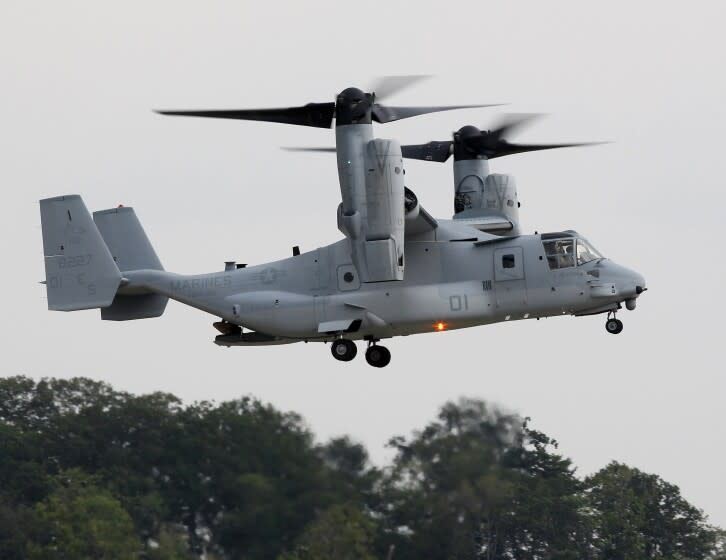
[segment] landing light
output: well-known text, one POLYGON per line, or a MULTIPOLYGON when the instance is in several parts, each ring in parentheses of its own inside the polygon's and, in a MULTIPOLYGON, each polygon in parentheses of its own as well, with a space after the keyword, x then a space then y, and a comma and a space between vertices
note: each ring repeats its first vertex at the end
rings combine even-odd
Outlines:
POLYGON ((435 329, 438 331, 443 331, 447 328, 447 324, 443 322, 439 322, 435 324, 435 329))

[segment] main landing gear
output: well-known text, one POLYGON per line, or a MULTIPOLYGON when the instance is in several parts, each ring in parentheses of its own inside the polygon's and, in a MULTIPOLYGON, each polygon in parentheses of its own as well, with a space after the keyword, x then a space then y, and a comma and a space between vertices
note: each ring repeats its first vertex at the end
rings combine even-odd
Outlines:
POLYGON ((623 323, 615 317, 615 312, 610 312, 606 321, 605 326, 608 333, 615 334, 619 334, 623 329, 623 323))
MULTIPOLYGON (((369 341, 365 355, 367 363, 374 367, 381 368, 386 366, 390 363, 391 357, 390 351, 385 346, 380 346, 374 341, 369 341)), ((356 345, 353 341, 343 338, 334 340, 331 346, 331 352, 334 358, 340 361, 350 361, 354 359, 357 354, 357 349, 356 345)))
POLYGON ((338 360, 346 362, 351 361, 357 354, 357 347, 353 341, 341 338, 334 341, 331 346, 332 355, 338 360))
POLYGON ((365 354, 367 363, 373 367, 382 368, 389 364, 391 357, 390 351, 386 347, 377 345, 375 342, 371 342, 365 354))

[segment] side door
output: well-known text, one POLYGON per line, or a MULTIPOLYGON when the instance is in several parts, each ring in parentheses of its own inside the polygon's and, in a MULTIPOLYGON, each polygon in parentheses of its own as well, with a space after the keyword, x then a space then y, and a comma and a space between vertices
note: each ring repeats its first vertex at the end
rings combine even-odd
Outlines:
POLYGON ((494 277, 496 304, 502 313, 508 314, 508 311, 517 312, 522 310, 526 307, 527 301, 526 285, 523 250, 521 247, 508 247, 494 250, 494 277))

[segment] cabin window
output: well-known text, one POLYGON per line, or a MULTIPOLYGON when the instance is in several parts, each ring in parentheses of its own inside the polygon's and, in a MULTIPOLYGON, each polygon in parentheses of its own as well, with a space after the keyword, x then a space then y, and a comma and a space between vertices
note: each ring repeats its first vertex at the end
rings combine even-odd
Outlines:
POLYGON ((514 254, 506 254, 502 256, 502 267, 505 269, 510 269, 515 268, 515 258, 514 254))
POLYGON ((559 269, 573 267, 575 266, 575 239, 558 239, 560 240, 547 241, 543 243, 545 253, 550 269, 554 270, 559 269))

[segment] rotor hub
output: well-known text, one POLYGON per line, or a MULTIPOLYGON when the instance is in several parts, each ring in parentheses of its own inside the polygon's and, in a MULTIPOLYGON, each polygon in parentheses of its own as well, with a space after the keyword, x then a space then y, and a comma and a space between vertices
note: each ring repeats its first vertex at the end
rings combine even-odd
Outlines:
POLYGON ((373 104, 374 95, 363 91, 354 87, 349 87, 339 93, 336 99, 335 115, 336 117, 336 126, 351 124, 369 124, 373 121, 371 112, 373 104))
POLYGON ((480 129, 475 126, 471 125, 467 125, 459 129, 455 134, 455 138, 459 139, 460 141, 465 142, 468 140, 479 137, 483 133, 480 129))

